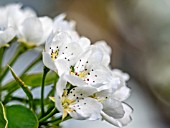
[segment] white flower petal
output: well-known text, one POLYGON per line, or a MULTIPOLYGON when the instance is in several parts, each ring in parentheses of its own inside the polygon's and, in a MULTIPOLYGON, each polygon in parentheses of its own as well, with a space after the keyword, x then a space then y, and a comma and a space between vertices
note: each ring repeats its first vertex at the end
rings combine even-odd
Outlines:
POLYGON ((101 64, 103 56, 103 54, 101 50, 93 47, 91 48, 92 52, 92 53, 88 59, 89 63, 89 65, 100 64, 101 64))
POLYGON ((36 13, 31 8, 25 7, 27 8, 22 8, 22 4, 18 3, 16 4, 11 4, 7 5, 7 12, 9 20, 9 22, 10 26, 14 27, 17 34, 18 34, 18 29, 19 27, 26 18, 31 17, 36 17, 36 13))
POLYGON ((123 104, 123 108, 125 112, 124 116, 123 117, 123 118, 117 120, 123 125, 121 126, 126 126, 130 121, 131 123, 132 117, 131 119, 131 115, 133 111, 133 110, 130 106, 124 103, 123 104))
POLYGON ((110 82, 108 86, 110 86, 110 87, 113 91, 113 92, 118 90, 120 88, 124 86, 126 86, 125 81, 124 80, 119 78, 120 77, 110 77, 109 80, 110 78, 110 82))
POLYGON ((58 96, 56 92, 55 99, 55 105, 58 110, 63 114, 64 112, 64 110, 60 99, 59 94, 58 96))
POLYGON ((73 100, 79 99, 93 95, 96 91, 97 92, 96 88, 92 87, 76 87, 72 89, 71 89, 68 96, 68 99, 73 100))
POLYGON ((103 112, 104 112, 108 115, 116 119, 121 118, 123 117, 125 112, 124 113, 123 107, 121 102, 110 98, 108 98, 108 99, 103 102, 102 101, 103 107, 103 112))
POLYGON ((105 100, 111 96, 112 94, 112 90, 111 89, 107 89, 107 90, 98 91, 96 94, 97 99, 98 99, 101 100, 99 99, 103 100, 104 99, 105 100))
POLYGON ((63 78, 63 74, 59 79, 56 86, 56 94, 60 96, 61 97, 63 93, 65 88, 66 88, 67 81, 63 78))
POLYGON ((88 72, 89 71, 90 71, 92 67, 96 67, 94 66, 101 64, 102 56, 102 52, 99 50, 95 48, 91 48, 91 46, 89 49, 81 54, 79 58, 79 62, 78 60, 77 63, 75 65, 75 72, 79 73, 80 72, 85 70, 86 68, 88 72))
MULTIPOLYGON (((91 67, 89 73, 88 71, 88 75, 86 79, 85 79, 88 84, 93 85, 97 87, 97 84, 98 85, 100 85, 108 83, 109 81, 108 77, 112 75, 111 74, 107 69, 108 68, 106 68, 102 65, 96 65, 91 67)), ((99 86, 98 87, 101 87, 99 86)))
POLYGON ((124 81, 128 81, 130 78, 129 74, 125 73, 118 69, 114 69, 112 70, 112 74, 114 77, 118 77, 124 80, 124 81))
POLYGON ((74 104, 70 105, 70 108, 74 110, 73 112, 69 113, 70 115, 71 116, 76 119, 85 119, 92 120, 96 120, 101 118, 100 114, 102 109, 102 104, 97 101, 97 100, 90 98, 85 98, 80 100, 74 104))
POLYGON ((103 119, 109 123, 119 127, 123 127, 121 123, 117 120, 109 116, 105 113, 102 111, 101 114, 103 119))
POLYGON ((5 45, 7 43, 11 41, 15 36, 15 32, 13 28, 10 27, 5 30, 6 31, 0 32, 0 47, 5 45))
POLYGON ((35 17, 33 17, 25 19, 23 23, 20 27, 19 30, 20 30, 21 38, 25 39, 26 42, 31 42, 36 44, 34 45, 40 45, 42 42, 41 43, 42 39, 43 35, 44 37, 43 32, 43 30, 42 25, 39 19, 35 17))
POLYGON ((58 59, 54 62, 57 69, 58 75, 60 76, 64 73, 68 73, 70 71, 70 67, 67 61, 64 60, 60 60, 58 59))
POLYGON ((65 47, 62 46, 60 49, 58 57, 58 59, 62 59, 67 61, 70 65, 70 66, 75 64, 79 55, 80 54, 82 50, 80 46, 78 45, 80 44, 74 43, 69 43, 65 45, 65 47))
POLYGON ((123 101, 127 99, 130 95, 131 90, 129 90, 131 89, 126 86, 124 86, 122 87, 116 91, 115 91, 113 95, 114 99, 121 101, 123 101))
POLYGON ((43 33, 43 40, 42 38, 43 41, 41 42, 45 42, 47 38, 50 34, 52 31, 53 23, 52 19, 46 16, 42 17, 40 17, 39 20, 40 20, 42 24, 43 31, 44 35, 43 33))
POLYGON ((83 86, 87 84, 80 78, 76 76, 68 75, 66 75, 64 76, 65 80, 66 80, 74 86, 83 86))
POLYGON ((126 126, 132 119, 131 120, 131 115, 133 111, 133 109, 129 106, 128 105, 123 103, 122 106, 123 104, 123 108, 125 112, 125 113, 123 117, 119 119, 115 119, 112 117, 108 115, 104 112, 102 110, 101 114, 103 118, 103 119, 112 124, 116 126, 121 127, 126 126))
POLYGON ((112 47, 109 47, 105 41, 98 41, 93 45, 96 47, 101 50, 102 50, 103 54, 102 64, 105 64, 103 65, 108 66, 110 62, 111 48, 112 47))
POLYGON ((5 30, 8 26, 8 19, 7 12, 6 8, 1 7, 0 10, 0 20, 1 18, 0 23, 0 31, 1 31, 5 30))
POLYGON ((65 15, 67 14, 63 13, 54 18, 54 26, 56 27, 56 31, 64 31, 71 30, 75 30, 75 23, 76 25, 75 21, 67 21, 63 19, 67 16, 65 15))
POLYGON ((49 38, 47 40, 45 48, 45 51, 49 53, 50 55, 49 51, 50 53, 50 46, 51 48, 52 49, 55 51, 57 48, 61 48, 60 49, 61 52, 63 48, 64 49, 67 44, 71 42, 71 38, 69 36, 66 32, 61 32, 59 33, 54 33, 50 34, 49 38))
POLYGON ((57 67, 56 66, 51 58, 51 57, 48 53, 44 52, 42 52, 43 58, 43 62, 45 66, 54 71, 57 71, 57 67))
POLYGON ((107 44, 104 40, 99 41, 95 42, 95 44, 94 45, 99 47, 97 48, 102 48, 103 51, 110 55, 112 51, 110 46, 108 45, 107 44))
POLYGON ((83 49, 83 50, 87 49, 90 45, 91 43, 89 39, 85 37, 81 37, 78 42, 83 49))

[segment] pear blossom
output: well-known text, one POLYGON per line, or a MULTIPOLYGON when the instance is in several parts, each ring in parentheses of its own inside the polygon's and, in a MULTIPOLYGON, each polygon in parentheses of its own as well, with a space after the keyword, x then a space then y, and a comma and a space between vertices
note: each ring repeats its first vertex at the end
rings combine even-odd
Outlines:
POLYGON ((79 40, 80 37, 76 30, 75 31, 76 26, 76 22, 73 20, 69 21, 65 20, 66 15, 67 14, 63 13, 59 15, 54 18, 54 26, 53 31, 56 32, 65 32, 71 36, 69 37, 73 38, 71 39, 75 41, 79 40))
POLYGON ((20 3, 16 3, 14 4, 10 4, 6 6, 7 11, 7 15, 9 19, 9 23, 15 30, 18 35, 18 31, 19 27, 23 22, 26 18, 32 17, 36 17, 36 15, 35 11, 28 7, 26 7, 22 8, 22 4, 20 3))
POLYGON ((91 87, 76 87, 72 89, 68 89, 66 88, 67 82, 63 77, 60 77, 59 82, 58 80, 57 86, 55 100, 57 109, 62 113, 64 119, 67 115, 68 114, 75 119, 79 119, 80 120, 85 119, 92 120, 96 120, 102 117, 101 116, 100 114, 102 109, 102 104, 95 99, 89 96, 94 95, 92 94, 96 92, 96 89, 91 87))
POLYGON ((111 71, 108 67, 105 66, 106 62, 102 60, 105 60, 105 55, 102 50, 101 50, 96 46, 90 46, 86 51, 81 54, 77 62, 70 68, 70 72, 69 74, 65 74, 65 76, 70 83, 77 86, 83 85, 87 85, 95 87, 99 90, 111 89, 112 88, 114 90, 121 87, 123 85, 121 85, 122 83, 120 79, 116 77, 113 77, 111 71))
POLYGON ((110 46, 108 46, 106 42, 102 40, 100 41, 98 41, 94 43, 94 47, 95 47, 101 50, 103 54, 103 59, 102 60, 103 62, 102 63, 106 66, 108 66, 110 62, 111 51, 112 53, 110 46))
MULTIPOLYGON (((103 105, 103 109, 101 113, 103 120, 104 120, 116 126, 121 127, 125 126, 126 125, 131 121, 131 117, 133 110, 130 106, 122 102, 123 101, 127 99, 130 95, 130 91, 128 91, 128 93, 125 92, 121 89, 119 89, 114 92, 110 91, 111 90, 107 90, 101 91, 96 93, 95 98, 100 101, 101 101, 102 105, 103 105)), ((125 88, 129 89, 128 87, 125 88)))
POLYGON ((7 43, 11 41, 15 36, 16 34, 13 27, 11 25, 10 27, 9 20, 7 14, 7 9, 4 7, 0 7, 0 20, 1 18, 0 23, 0 47, 7 46, 7 43))
POLYGON ((73 41, 68 33, 64 32, 58 32, 60 33, 55 32, 55 33, 50 34, 50 36, 47 40, 45 46, 45 50, 43 53, 43 59, 44 65, 54 71, 58 72, 59 76, 61 76, 64 72, 68 72, 70 71, 70 67, 76 62, 77 58, 79 55, 83 50, 80 44, 73 41))
MULTIPOLYGON (((102 119, 116 126, 121 127, 127 125, 131 120, 132 108, 126 104, 121 101, 120 102, 116 96, 121 97, 121 93, 119 93, 120 95, 113 95, 119 91, 123 90, 119 90, 113 91, 109 89, 100 91, 98 91, 95 87, 91 86, 79 86, 73 85, 67 81, 69 79, 63 74, 60 78, 57 84, 56 89, 55 101, 57 109, 62 113, 64 119, 68 114, 72 117, 72 118, 80 120, 85 119, 91 120, 95 120, 102 119)), ((126 93, 127 97, 130 95, 126 93)), ((77 83, 79 82, 74 82, 77 83)))
POLYGON ((28 46, 32 46, 32 47, 41 45, 41 44, 45 43, 45 42, 47 38, 50 34, 52 30, 53 24, 53 23, 52 19, 46 16, 44 17, 32 17, 26 18, 23 22, 19 27, 19 42, 21 42, 27 44, 28 46))
POLYGON ((113 94, 116 100, 123 101, 127 99, 130 95, 130 87, 129 89, 126 85, 127 80, 128 81, 130 77, 129 78, 129 74, 125 73, 118 69, 113 69, 112 72, 112 76, 116 78, 119 78, 123 85, 124 86, 121 86, 118 90, 113 93, 115 94, 113 94))

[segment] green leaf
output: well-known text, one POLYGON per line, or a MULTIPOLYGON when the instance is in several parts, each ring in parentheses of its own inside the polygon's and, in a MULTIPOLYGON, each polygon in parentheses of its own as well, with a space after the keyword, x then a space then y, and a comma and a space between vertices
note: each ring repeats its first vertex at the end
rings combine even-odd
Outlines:
MULTIPOLYGON (((42 73, 35 73, 37 74, 32 74, 24 75, 22 78, 23 80, 28 86, 35 87, 41 86, 42 80, 42 73)), ((45 85, 49 85, 55 82, 53 81, 58 78, 57 74, 54 72, 49 72, 46 77, 45 84, 45 85)))
MULTIPOLYGON (((25 83, 18 77, 10 66, 9 67, 9 68, 12 74, 16 81, 20 86, 26 94, 30 101, 30 103, 32 103, 33 99, 33 96, 31 92, 25 83)), ((29 105, 32 106, 31 104, 29 105)))
POLYGON ((8 128, 8 121, 6 117, 6 114, 5 109, 2 103, 0 101, 0 128, 8 128))
POLYGON ((11 105, 13 106, 9 106, 6 108, 6 112, 8 121, 8 128, 38 128, 39 122, 38 124, 38 120, 34 113, 29 109, 23 106, 19 105, 11 105))

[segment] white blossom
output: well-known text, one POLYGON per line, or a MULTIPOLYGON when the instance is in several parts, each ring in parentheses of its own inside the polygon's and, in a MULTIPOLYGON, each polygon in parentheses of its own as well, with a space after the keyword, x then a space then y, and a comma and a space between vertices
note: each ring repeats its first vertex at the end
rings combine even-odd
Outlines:
POLYGON ((107 43, 106 42, 102 40, 103 41, 98 41, 94 43, 94 46, 102 51, 103 55, 103 59, 102 60, 103 62, 102 63, 106 66, 108 66, 110 63, 111 49, 111 47, 107 45, 107 43))
POLYGON ((78 60, 70 69, 70 70, 69 74, 66 74, 65 76, 69 82, 73 85, 79 86, 83 85, 87 85, 95 87, 99 90, 111 89, 112 88, 114 90, 121 87, 122 85, 121 80, 118 78, 113 76, 110 69, 105 66, 106 63, 102 60, 105 60, 105 55, 102 50, 95 46, 90 46, 92 47, 87 48, 87 50, 81 54, 78 60))
POLYGON ((59 15, 54 18, 54 26, 53 31, 56 32, 67 32, 65 33, 69 34, 72 39, 72 40, 76 41, 79 40, 80 36, 79 38, 79 35, 75 29, 76 27, 76 22, 73 20, 69 21, 65 20, 66 15, 67 14, 63 13, 59 15))
POLYGON ((102 104, 95 99, 91 97, 90 96, 94 94, 96 91, 96 89, 91 87, 76 87, 67 91, 66 86, 67 82, 61 76, 57 84, 56 94, 55 98, 56 102, 56 106, 61 113, 63 114, 63 118, 65 118, 67 115, 68 114, 72 117, 76 119, 83 120, 81 119, 96 120, 102 117, 101 116, 100 114, 102 109, 102 104))
POLYGON ((7 9, 4 7, 0 7, 0 20, 1 18, 0 23, 0 47, 7 46, 7 43, 11 41, 15 36, 16 34, 13 27, 11 25, 10 27, 9 20, 7 13, 7 9))
MULTIPOLYGON (((122 96, 120 92, 123 90, 119 89, 117 90, 113 92, 113 91, 109 89, 100 91, 98 91, 95 87, 82 85, 83 86, 75 86, 77 85, 72 86, 67 80, 68 78, 63 74, 60 78, 57 84, 56 91, 55 101, 57 109, 63 114, 63 118, 65 118, 68 114, 75 119, 81 120, 84 119, 93 120, 102 119, 116 126, 121 127, 127 125, 131 120, 132 108, 118 99, 122 96), (118 91, 119 92, 120 95, 118 95, 118 91), (117 95, 114 94, 117 93, 117 95)), ((127 97, 130 95, 128 93, 123 94, 128 96, 124 96, 127 97)), ((75 80, 75 83, 79 83, 78 81, 76 82, 75 80)))
POLYGON ((53 70, 57 72, 58 72, 59 76, 63 74, 65 72, 69 72, 70 70, 71 65, 73 65, 77 59, 82 50, 82 49, 79 43, 74 42, 71 38, 69 34, 65 32, 62 32, 58 33, 52 33, 48 39, 45 45, 45 51, 43 53, 43 59, 44 65, 53 70))
POLYGON ((13 4, 10 4, 6 6, 7 10, 7 14, 9 19, 9 23, 15 30, 18 35, 18 31, 19 27, 23 22, 26 18, 32 17, 36 17, 36 15, 35 11, 28 7, 26 7, 22 8, 22 4, 20 3, 15 4, 17 3, 13 4))
POLYGON ((47 38, 50 34, 52 30, 53 24, 53 23, 52 19, 46 16, 44 17, 32 17, 26 18, 23 22, 19 27, 19 42, 26 43, 27 45, 34 46, 38 46, 44 43, 45 43, 45 42, 47 38))

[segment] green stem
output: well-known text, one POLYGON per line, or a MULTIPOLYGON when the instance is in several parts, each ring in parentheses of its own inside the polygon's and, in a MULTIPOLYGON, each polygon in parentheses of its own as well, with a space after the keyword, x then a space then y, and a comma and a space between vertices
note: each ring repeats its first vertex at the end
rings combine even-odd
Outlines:
POLYGON ((55 107, 49 114, 39 120, 40 125, 42 123, 57 113, 58 111, 55 107))
MULTIPOLYGON (((2 69, 2 66, 3 58, 6 47, 2 47, 1 49, 0 47, 0 73, 2 69)), ((0 84, 0 101, 1 99, 1 90, 2 92, 1 87, 1 81, 0 84)))
POLYGON ((2 66, 3 58, 6 47, 2 47, 1 49, 0 47, 0 72, 2 70, 2 66))
MULTIPOLYGON (((23 72, 20 76, 20 78, 24 77, 25 74, 32 68, 40 61, 41 61, 42 56, 40 55, 41 56, 37 56, 39 57, 35 59, 23 72)), ((17 83, 13 80, 14 81, 11 81, 7 83, 6 82, 6 86, 5 84, 4 86, 0 88, 2 92, 4 90, 13 88, 16 84, 17 83)), ((15 88, 10 91, 10 93, 8 93, 8 94, 5 98, 5 99, 11 96, 11 94, 19 88, 17 85, 15 88)), ((8 102, 10 100, 5 100, 5 102, 8 102)))
POLYGON ((59 125, 60 123, 65 121, 69 119, 72 119, 70 118, 72 117, 68 116, 63 120, 62 121, 62 116, 60 116, 52 120, 41 122, 43 123, 39 123, 42 125, 46 125, 50 123, 51 123, 56 126, 59 126, 59 128, 61 127, 59 125))
POLYGON ((63 120, 61 118, 63 117, 61 116, 57 117, 56 118, 52 120, 46 121, 39 123, 42 125, 47 125, 48 123, 52 123, 61 122, 63 120))
MULTIPOLYGON (((16 51, 16 52, 9 62, 8 61, 8 65, 12 66, 20 55, 21 55, 25 52, 26 52, 25 46, 24 48, 22 45, 17 46, 19 47, 16 51)), ((2 81, 6 75, 9 70, 8 66, 5 66, 0 75, 0 82, 2 82, 2 81)))
POLYGON ((56 78, 55 76, 54 82, 52 88, 49 92, 47 96, 48 99, 50 96, 54 96, 54 93, 56 88, 56 84, 58 80, 59 77, 57 73, 56 74, 56 78))
MULTIPOLYGON (((39 55, 37 59, 36 57, 36 60, 31 63, 23 72, 20 76, 21 80, 23 76, 24 77, 25 74, 32 68, 40 61, 41 61, 42 56, 40 54, 40 57, 39 55)), ((2 87, 0 88, 3 90, 7 90, 5 89, 12 88, 16 83, 14 79, 13 81, 11 81, 7 83, 2 87)))
POLYGON ((44 116, 44 91, 45 79, 47 74, 50 70, 46 67, 44 65, 43 74, 42 82, 41 93, 41 117, 44 116))

